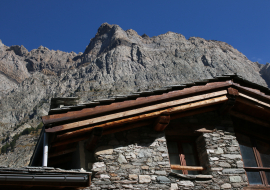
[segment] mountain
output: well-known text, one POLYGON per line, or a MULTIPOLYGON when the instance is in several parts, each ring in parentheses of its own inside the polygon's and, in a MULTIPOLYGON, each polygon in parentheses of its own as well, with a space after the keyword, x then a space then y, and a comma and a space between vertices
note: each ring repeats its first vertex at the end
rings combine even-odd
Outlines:
POLYGON ((269 64, 265 65, 250 61, 240 52, 227 43, 213 40, 207 40, 197 37, 186 39, 183 35, 172 32, 149 38, 146 34, 139 36, 136 31, 130 29, 125 31, 117 25, 112 25, 105 23, 100 26, 96 35, 91 40, 84 52, 77 54, 73 52, 69 53, 51 50, 42 46, 29 52, 24 46, 14 46, 8 47, 0 42, 0 136, 2 151, 0 158, 0 164, 15 167, 27 165, 30 158, 40 130, 36 130, 42 126, 40 117, 48 114, 51 97, 80 97, 80 102, 87 102, 92 100, 105 98, 120 94, 124 94, 158 88, 169 85, 186 83, 200 80, 222 74, 235 73, 250 81, 265 86, 270 83, 270 73, 269 64))

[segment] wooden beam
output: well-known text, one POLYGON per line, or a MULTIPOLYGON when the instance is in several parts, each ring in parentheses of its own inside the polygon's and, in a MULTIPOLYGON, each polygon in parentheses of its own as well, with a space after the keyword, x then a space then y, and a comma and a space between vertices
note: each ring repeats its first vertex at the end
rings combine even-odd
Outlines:
POLYGON ((130 124, 128 124, 124 126, 114 128, 104 131, 104 135, 110 134, 123 131, 132 129, 141 127, 151 125, 154 123, 154 120, 149 120, 145 121, 141 121, 136 123, 130 124))
POLYGON ((48 157, 50 158, 63 155, 66 154, 76 151, 76 148, 71 148, 63 151, 57 152, 50 154, 50 152, 48 157))
POLYGON ((89 139, 87 141, 85 147, 88 151, 92 151, 95 147, 97 143, 101 137, 103 132, 103 128, 101 127, 98 127, 94 128, 91 134, 89 139))
POLYGON ((227 89, 229 95, 235 96, 239 96, 239 93, 237 89, 230 87, 227 89))
POLYGON ((154 130, 157 131, 163 131, 168 125, 170 121, 170 117, 169 113, 162 113, 156 120, 154 126, 154 130))
POLYGON ((204 86, 197 86, 180 90, 174 91, 160 95, 155 95, 148 97, 142 97, 138 98, 135 100, 130 100, 122 102, 114 103, 113 103, 109 105, 99 106, 92 108, 86 108, 82 110, 78 111, 72 111, 67 113, 50 115, 41 117, 44 124, 49 124, 66 121, 70 121, 81 118, 86 117, 88 117, 106 113, 113 111, 115 112, 116 111, 133 107, 136 107, 146 105, 150 103, 153 103, 167 100, 172 99, 180 98, 188 95, 190 96, 194 94, 197 94, 209 91, 211 90, 224 88, 232 85, 232 81, 227 81, 223 82, 218 82, 210 83, 204 86))
MULTIPOLYGON (((81 141, 86 139, 89 137, 86 135, 90 135, 90 132, 95 128, 93 127, 91 128, 86 128, 71 132, 67 132, 63 134, 57 136, 57 142, 53 143, 52 146, 53 147, 69 144, 69 143, 81 141)), ((150 120, 139 122, 123 125, 118 126, 115 128, 108 129, 104 131, 103 130, 103 135, 105 135, 123 131, 128 130, 139 127, 150 125, 154 123, 155 122, 152 118, 152 120, 150 120)), ((172 120, 184 117, 186 117, 194 115, 203 113, 217 110, 220 106, 218 105, 214 105, 205 108, 201 108, 194 110, 189 111, 175 114, 171 115, 170 118, 172 120)))
MULTIPOLYGON (((118 121, 110 122, 103 124, 86 128, 85 128, 70 132, 65 132, 64 134, 58 135, 57 135, 56 139, 57 141, 61 141, 67 139, 73 139, 69 141, 77 142, 73 140, 77 137, 79 142, 81 138, 80 136, 87 134, 92 131, 95 127, 105 127, 105 130, 111 128, 111 127, 120 126, 133 121, 133 123, 136 119, 138 120, 149 119, 153 118, 152 116, 156 117, 155 116, 160 114, 164 111, 160 111, 162 112, 153 113, 153 115, 145 115, 147 114, 136 116, 137 117, 123 119, 118 121)), ((181 114, 171 115, 171 120, 179 118, 206 112, 214 110, 218 107, 208 107, 205 109, 201 109, 190 112, 182 113, 181 114)), ((227 96, 223 96, 218 98, 207 100, 207 104, 203 105, 208 106, 216 104, 221 103, 227 100, 227 96)), ((194 109, 201 106, 201 104, 199 103, 194 103, 191 105, 189 104, 181 107, 183 109, 179 111, 185 111, 189 109, 194 109)))
POLYGON ((259 100, 255 98, 249 96, 242 93, 239 93, 239 96, 250 100, 257 103, 270 108, 270 104, 267 103, 259 100))
MULTIPOLYGON (((143 121, 135 123, 123 125, 122 124, 120 128, 119 126, 117 127, 112 128, 103 131, 102 135, 106 135, 123 131, 128 130, 145 126, 152 125, 154 122, 154 120, 146 120, 148 121, 143 121)), ((53 143, 52 147, 55 147, 69 144, 71 143, 80 141, 85 140, 90 137, 89 136, 88 133, 84 134, 83 136, 79 136, 80 137, 72 138, 76 135, 77 137, 78 135, 77 134, 69 133, 68 136, 63 136, 66 138, 61 138, 61 136, 58 140, 57 138, 57 142, 53 143), (69 137, 71 138, 68 138, 69 137), (73 140, 70 140, 71 139, 73 140)), ((81 132, 80 134, 82 135, 81 132)))
POLYGON ((200 171, 205 170, 205 168, 201 166, 185 166, 175 165, 171 165, 171 169, 177 170, 181 170, 196 171, 200 171))
POLYGON ((263 121, 260 119, 255 118, 251 116, 240 113, 236 111, 231 110, 229 113, 230 114, 236 117, 249 121, 253 123, 261 125, 266 127, 270 127, 270 124, 268 122, 264 121, 263 121))
POLYGON ((181 118, 190 116, 199 114, 213 111, 218 110, 220 107, 220 105, 213 105, 211 106, 205 107, 192 110, 184 112, 173 114, 170 115, 170 119, 173 120, 181 118))
POLYGON ((236 88, 237 90, 238 88, 238 91, 242 93, 243 91, 246 95, 247 93, 249 97, 250 95, 255 98, 259 98, 261 100, 263 99, 266 103, 270 104, 270 97, 269 95, 265 95, 265 94, 258 90, 253 89, 246 87, 240 85, 236 83, 232 83, 232 86, 236 88))
MULTIPOLYGON (((144 114, 137 116, 132 117, 114 121, 99 125, 99 127, 103 127, 107 128, 113 126, 141 120, 153 118, 159 116, 161 113, 166 112, 170 113, 175 113, 184 111, 201 107, 212 105, 223 102, 227 101, 228 99, 225 94, 222 96, 210 99, 200 101, 183 105, 165 109, 162 110, 144 114)), ((111 115, 107 115, 109 116, 104 116, 97 118, 81 121, 67 124, 45 129, 45 131, 49 133, 54 132, 62 131, 66 130, 85 126, 103 121, 100 119, 104 119, 104 121, 103 122, 108 120, 106 119, 110 118, 111 120, 111 115)), ((120 114, 123 118, 125 116, 126 112, 120 114)))
POLYGON ((258 103, 248 99, 241 97, 237 97, 236 100, 238 102, 246 105, 256 109, 260 109, 269 114, 270 114, 270 110, 269 108, 258 103))

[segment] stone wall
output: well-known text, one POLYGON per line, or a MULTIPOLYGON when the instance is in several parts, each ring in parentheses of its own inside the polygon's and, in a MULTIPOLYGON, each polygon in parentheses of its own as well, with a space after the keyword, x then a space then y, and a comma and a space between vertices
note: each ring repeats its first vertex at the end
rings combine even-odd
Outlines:
MULTIPOLYGON (((243 165, 240 152, 239 145, 234 135, 232 122, 227 116, 225 119, 220 116, 216 115, 215 131, 211 133, 201 133, 196 142, 199 155, 200 164, 206 168, 200 175, 184 175, 171 172, 165 134, 164 132, 155 132, 152 126, 144 127, 126 131, 104 136, 100 141, 94 154, 87 153, 86 166, 93 172, 93 176, 91 185, 88 189, 241 189, 248 184, 243 165)), ((204 122, 199 119, 203 116, 197 117, 192 116, 184 120, 192 120, 198 122, 204 122)))
POLYGON ((240 148, 233 131, 229 131, 225 129, 222 130, 219 128, 216 129, 218 130, 210 134, 203 134, 204 139, 206 142, 206 147, 209 159, 209 166, 208 168, 209 172, 213 177, 213 183, 216 189, 241 189, 243 187, 248 185, 247 179, 243 165, 242 157, 240 153, 240 148))

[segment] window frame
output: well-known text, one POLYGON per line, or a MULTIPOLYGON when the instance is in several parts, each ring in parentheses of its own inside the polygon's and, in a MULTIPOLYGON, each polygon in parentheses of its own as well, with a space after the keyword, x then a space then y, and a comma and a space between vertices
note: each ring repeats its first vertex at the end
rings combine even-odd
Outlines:
MULTIPOLYGON (((180 162, 180 166, 187 166, 191 168, 192 169, 188 169, 182 170, 182 174, 187 175, 191 175, 187 173, 189 172, 187 171, 198 171, 199 175, 201 170, 202 169, 196 169, 196 167, 200 166, 200 165, 197 148, 196 142, 194 137, 189 137, 188 140, 186 136, 184 139, 180 138, 182 140, 179 140, 179 138, 174 140, 167 140, 167 143, 171 142, 175 142, 177 145, 178 151, 178 155, 180 162), (184 154, 182 146, 183 143, 190 143, 192 146, 193 153, 196 165, 194 166, 190 166, 186 164, 185 154, 184 154), (195 168, 192 168, 193 167, 195 168)), ((168 153, 170 164, 170 166, 172 166, 170 158, 170 155, 175 154, 177 153, 172 153, 170 154, 168 149, 168 153)))
MULTIPOLYGON (((255 171, 259 172, 261 178, 262 184, 258 185, 259 184, 250 184, 248 185, 253 186, 270 187, 270 183, 268 183, 267 178, 265 172, 266 171, 270 172, 270 167, 264 167, 263 164, 260 154, 259 150, 257 149, 258 145, 257 146, 256 140, 262 141, 267 143, 270 144, 270 142, 266 142, 266 141, 255 136, 248 134, 236 132, 236 136, 238 139, 242 138, 238 136, 242 135, 246 135, 244 136, 249 137, 251 143, 252 149, 255 159, 257 166, 258 167, 245 167, 245 164, 243 160, 243 169, 245 169, 245 172, 250 171, 255 171)), ((239 145, 241 156, 242 154, 242 152, 240 147, 239 145)), ((248 181, 249 183, 249 181, 248 177, 247 177, 248 181)), ((247 172, 246 175, 247 176, 247 172)))

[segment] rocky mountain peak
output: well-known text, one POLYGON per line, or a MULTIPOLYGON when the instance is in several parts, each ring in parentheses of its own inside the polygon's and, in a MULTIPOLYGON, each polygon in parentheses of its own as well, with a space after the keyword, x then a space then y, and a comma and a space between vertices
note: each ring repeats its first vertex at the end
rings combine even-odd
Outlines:
POLYGON ((27 56, 28 52, 28 51, 23 45, 19 46, 20 45, 13 45, 15 46, 10 46, 10 48, 6 51, 13 51, 16 55, 23 56, 27 56))
POLYGON ((96 37, 99 36, 100 36, 107 33, 112 29, 113 25, 111 25, 107 23, 103 23, 98 29, 98 32, 96 33, 96 37))

